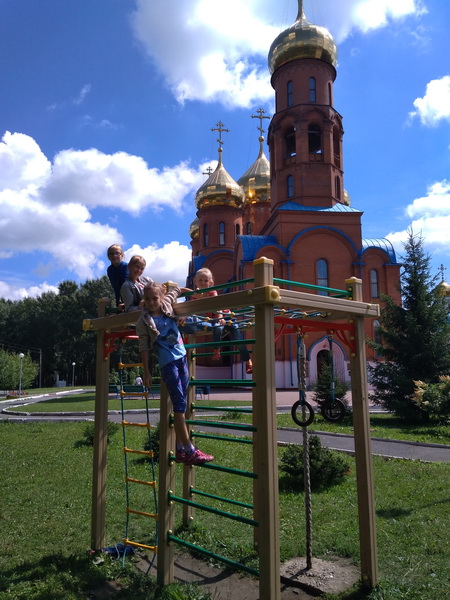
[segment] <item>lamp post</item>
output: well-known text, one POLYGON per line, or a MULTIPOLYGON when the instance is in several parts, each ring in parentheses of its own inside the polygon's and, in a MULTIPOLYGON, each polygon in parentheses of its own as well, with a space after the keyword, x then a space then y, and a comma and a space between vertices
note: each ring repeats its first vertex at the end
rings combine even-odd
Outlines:
POLYGON ((20 399, 22 388, 22 362, 25 354, 21 353, 19 355, 20 362, 19 381, 19 397, 20 399))
POLYGON ((72 362, 72 387, 74 387, 74 372, 76 363, 74 362, 72 362))

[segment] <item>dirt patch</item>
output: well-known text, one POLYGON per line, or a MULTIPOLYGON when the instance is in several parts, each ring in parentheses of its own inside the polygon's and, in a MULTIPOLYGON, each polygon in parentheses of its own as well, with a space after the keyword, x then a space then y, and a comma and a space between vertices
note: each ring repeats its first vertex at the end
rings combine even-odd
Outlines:
MULTIPOLYGON (((312 570, 306 571, 306 558, 294 558, 282 564, 280 569, 281 585, 281 600, 311 600, 325 593, 339 593, 352 587, 358 580, 360 576, 358 568, 348 559, 337 558, 330 560, 312 559, 312 570)), ((196 559, 187 554, 176 555, 174 567, 176 581, 182 583, 195 583, 210 593, 215 600, 259 600, 259 581, 249 576, 211 565, 204 561, 196 559)), ((138 566, 146 572, 148 568, 148 562, 144 560, 138 566)), ((156 576, 156 565, 153 565, 149 573, 156 576)))

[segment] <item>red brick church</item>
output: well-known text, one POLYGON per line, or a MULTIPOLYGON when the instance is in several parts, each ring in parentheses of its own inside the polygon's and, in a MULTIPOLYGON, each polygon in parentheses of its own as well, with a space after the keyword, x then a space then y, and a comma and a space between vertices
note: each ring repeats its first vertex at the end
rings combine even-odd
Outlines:
MULTIPOLYGON (((376 303, 383 292, 399 299, 399 267, 392 244, 387 239, 367 239, 362 236, 362 212, 351 205, 349 196, 344 187, 342 117, 334 107, 333 86, 336 77, 337 47, 329 31, 307 21, 303 9, 303 1, 299 0, 298 16, 294 24, 278 35, 271 46, 268 59, 272 85, 275 91, 275 112, 268 128, 269 161, 264 152, 264 120, 268 118, 261 108, 254 117, 259 120, 259 154, 252 166, 236 181, 225 169, 222 157, 222 133, 226 130, 220 121, 216 126, 219 136, 219 163, 195 195, 197 216, 190 228, 192 254, 188 282, 199 268, 208 267, 213 272, 216 284, 253 277, 253 260, 263 256, 274 260, 274 277, 344 290, 344 280, 354 276, 363 280, 364 301, 376 303)), ((297 387, 296 356, 296 342, 284 335, 277 343, 276 355, 277 388, 297 387)), ((328 352, 329 344, 325 333, 310 335, 307 340, 308 364, 308 384, 316 381, 321 352, 328 352)), ((334 340, 333 353, 336 373, 348 380, 348 347, 334 340)), ((374 338, 377 323, 367 320, 367 336, 374 338)), ((239 365, 235 365, 235 376, 240 377, 239 365)))

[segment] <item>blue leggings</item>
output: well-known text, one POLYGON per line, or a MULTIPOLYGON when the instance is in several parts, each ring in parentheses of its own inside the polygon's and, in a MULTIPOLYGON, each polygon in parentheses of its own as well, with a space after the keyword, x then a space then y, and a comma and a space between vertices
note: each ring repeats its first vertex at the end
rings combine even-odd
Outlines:
POLYGON ((175 413, 185 413, 187 406, 187 394, 189 383, 189 376, 188 365, 186 356, 171 362, 161 368, 161 376, 168 389, 169 394, 173 405, 173 409, 175 413))

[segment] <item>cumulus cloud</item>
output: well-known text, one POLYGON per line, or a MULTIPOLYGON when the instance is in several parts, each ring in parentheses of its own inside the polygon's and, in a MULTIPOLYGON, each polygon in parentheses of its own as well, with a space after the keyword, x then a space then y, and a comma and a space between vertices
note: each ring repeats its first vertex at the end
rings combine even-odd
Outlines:
POLYGON ((182 286, 186 284, 186 277, 188 270, 188 266, 192 256, 192 250, 188 247, 179 243, 178 241, 173 241, 159 248, 155 243, 144 248, 136 244, 125 251, 125 261, 129 261, 133 255, 140 255, 144 257, 147 263, 144 271, 144 275, 151 277, 154 281, 163 282, 170 280, 182 286))
MULTIPOLYGON (((409 226, 414 232, 421 232, 428 252, 438 251, 450 257, 450 181, 444 180, 443 181, 434 183, 428 188, 426 196, 415 199, 406 209, 406 216, 410 218, 411 222, 409 226)), ((398 249, 402 250, 402 244, 407 238, 407 229, 390 233, 386 236, 394 245, 398 249)))
POLYGON ((450 122, 450 76, 448 75, 440 79, 436 79, 429 82, 426 87, 426 91, 424 97, 416 99, 413 103, 416 110, 409 113, 409 118, 412 119, 418 117, 423 125, 428 126, 436 126, 440 121, 444 120, 450 122))
MULTIPOLYGON (((220 0, 167 0, 163 3, 144 0, 136 0, 136 8, 131 18, 133 32, 164 78, 178 102, 182 103, 188 100, 217 101, 228 107, 248 107, 256 103, 271 100, 273 96, 267 69, 267 51, 275 37, 295 20, 297 7, 295 2, 290 3, 291 13, 283 24, 280 20, 283 12, 277 2, 268 3, 264 0, 229 0, 225 4, 220 0)), ((328 27, 338 42, 342 42, 355 29, 365 32, 388 25, 409 16, 419 16, 426 10, 421 0, 339 0, 323 0, 321 15, 314 15, 314 6, 311 2, 305 1, 305 10, 309 20, 328 27), (327 22, 321 22, 323 14, 327 22)))
POLYGON ((21 300, 27 297, 37 297, 46 292, 51 292, 58 293, 58 287, 43 283, 38 286, 22 287, 12 284, 0 281, 0 298, 3 298, 15 301, 16 300, 21 300))
MULTIPOLYGON (((194 171, 185 163, 159 170, 150 168, 141 157, 120 153, 107 155, 96 150, 81 151, 65 150, 56 155, 52 165, 32 138, 23 134, 6 132, 0 145, 0 256, 7 258, 19 252, 45 251, 57 266, 64 267, 81 279, 94 277, 104 270, 103 253, 112 241, 123 244, 123 238, 116 227, 93 220, 91 210, 98 207, 120 210, 136 215, 146 209, 161 210, 166 207, 179 211, 186 195, 199 187, 204 180, 202 173, 204 164, 194 171)), ((178 278, 188 248, 174 242, 160 249, 155 246, 147 248, 149 263, 155 269, 162 265, 161 272, 169 273, 167 261, 172 262, 178 278)))

